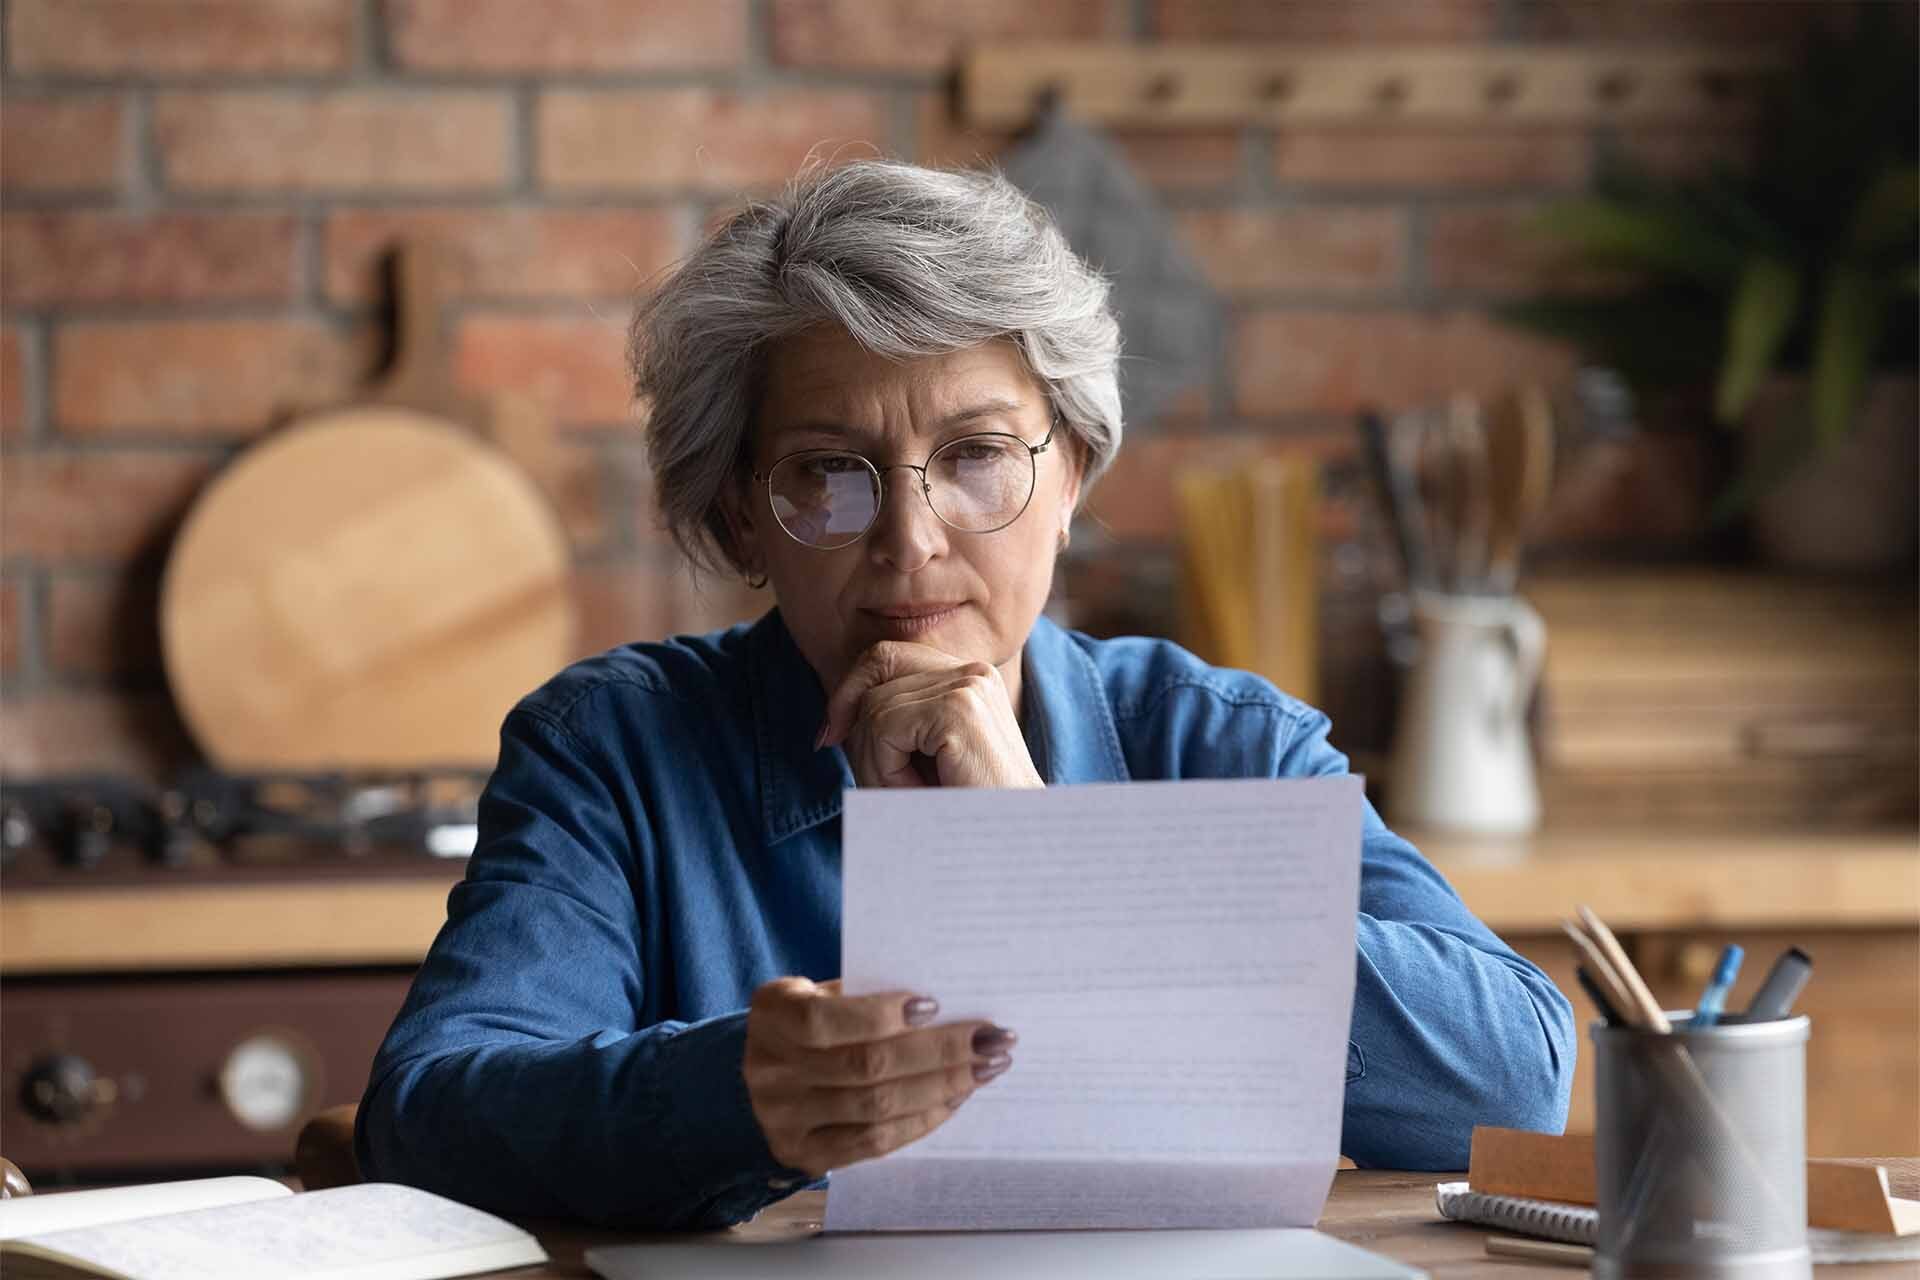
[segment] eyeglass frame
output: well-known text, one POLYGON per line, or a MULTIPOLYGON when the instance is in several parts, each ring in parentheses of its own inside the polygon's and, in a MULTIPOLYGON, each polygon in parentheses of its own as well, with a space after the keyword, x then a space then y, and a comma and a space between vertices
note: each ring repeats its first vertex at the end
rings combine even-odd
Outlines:
POLYGON ((792 541, 811 550, 834 551, 853 545, 866 536, 879 521, 887 499, 886 473, 896 469, 908 469, 918 473, 922 495, 930 510, 941 523, 959 532, 982 535, 1001 531, 1015 523, 1028 508, 1037 489, 1037 456, 1050 449, 1054 432, 1063 421, 1057 411, 1050 420, 1046 435, 1039 444, 1030 444, 1014 432, 975 432, 946 441, 930 452, 923 464, 895 463, 880 466, 860 452, 848 449, 812 448, 795 450, 776 458, 763 472, 756 468, 749 472, 754 483, 765 482, 769 506, 775 522, 792 541), (878 496, 874 513, 865 527, 845 542, 829 547, 821 547, 803 540, 789 530, 773 506, 772 480, 774 471, 785 461, 807 454, 839 454, 856 458, 874 474, 878 496), (933 505, 927 469, 933 458, 947 449, 983 437, 1012 439, 1028 450, 1032 471, 1029 491, 1020 508, 1002 524, 986 530, 966 529, 947 520, 933 505))

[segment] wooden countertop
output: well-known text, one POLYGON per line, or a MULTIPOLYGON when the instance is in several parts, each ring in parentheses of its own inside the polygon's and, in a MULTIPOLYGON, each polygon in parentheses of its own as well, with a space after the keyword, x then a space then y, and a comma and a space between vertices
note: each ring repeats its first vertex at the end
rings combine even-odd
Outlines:
MULTIPOLYGON (((1426 1270, 1436 1280, 1464 1280, 1469 1277, 1497 1277, 1501 1280, 1563 1280, 1585 1272, 1564 1266, 1487 1256, 1484 1243, 1488 1234, 1504 1234, 1441 1219, 1435 1207, 1434 1185, 1465 1175, 1346 1170, 1337 1173, 1333 1189, 1318 1226, 1321 1231, 1358 1246, 1426 1270)), ((696 1237, 671 1237, 679 1241, 708 1240, 720 1248, 807 1236, 818 1231, 826 1193, 805 1190, 773 1206, 746 1226, 696 1237)), ((591 1276, 583 1257, 586 1249, 602 1245, 637 1242, 649 1238, 529 1223, 551 1256, 548 1265, 501 1273, 502 1280, 526 1280, 591 1276)), ((1877 1280, 1912 1275, 1912 1263, 1818 1266, 1815 1273, 1841 1280, 1877 1280)))
MULTIPOLYGON (((1575 903, 1586 902, 1619 931, 1702 927, 1909 928, 1920 926, 1920 835, 1913 831, 1825 833, 1677 834, 1551 831, 1523 839, 1467 839, 1410 831, 1404 833, 1438 866, 1472 909, 1503 935, 1550 933, 1575 903)), ((133 888, 85 882, 9 886, 0 897, 0 975, 343 964, 412 964, 421 959, 443 919, 447 889, 458 868, 444 866, 419 877, 256 884, 208 882, 133 888)))

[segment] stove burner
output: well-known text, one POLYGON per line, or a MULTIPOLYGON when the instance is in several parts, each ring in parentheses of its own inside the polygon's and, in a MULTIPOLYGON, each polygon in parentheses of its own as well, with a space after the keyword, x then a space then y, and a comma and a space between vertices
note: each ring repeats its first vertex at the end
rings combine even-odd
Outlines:
POLYGON ((242 864, 275 864, 365 858, 375 854, 426 857, 465 857, 475 843, 477 802, 486 775, 465 769, 414 773, 234 774, 199 769, 161 787, 113 775, 83 775, 0 782, 0 866, 12 868, 28 850, 45 849, 62 869, 97 871, 119 852, 131 850, 146 864, 180 869, 242 864))

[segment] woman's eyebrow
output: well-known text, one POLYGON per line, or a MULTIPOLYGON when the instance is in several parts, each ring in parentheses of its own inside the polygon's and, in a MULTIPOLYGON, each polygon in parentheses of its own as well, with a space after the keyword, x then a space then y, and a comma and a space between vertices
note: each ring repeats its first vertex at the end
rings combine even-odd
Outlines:
MULTIPOLYGON (((775 441, 783 442, 799 436, 828 436, 858 443, 876 443, 878 438, 863 430, 830 420, 810 420, 780 428, 774 435, 775 441)), ((934 425, 933 434, 939 434, 978 420, 1018 414, 1024 406, 1015 400, 993 399, 958 410, 942 418, 934 425)))

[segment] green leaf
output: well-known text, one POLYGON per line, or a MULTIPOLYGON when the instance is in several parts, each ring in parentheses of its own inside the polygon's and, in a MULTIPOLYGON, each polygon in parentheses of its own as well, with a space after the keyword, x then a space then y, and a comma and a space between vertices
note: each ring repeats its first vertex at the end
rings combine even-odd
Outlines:
POLYGON ((1789 263, 1770 257, 1759 257, 1749 263, 1743 272, 1728 309, 1727 346, 1716 395, 1716 419, 1723 424, 1733 424, 1743 415, 1766 375, 1771 371, 1794 320, 1801 292, 1801 273, 1789 263))
POLYGON ((1540 231, 1567 240, 1584 253, 1598 259, 1647 267, 1710 284, 1719 284, 1737 274, 1741 261, 1733 245, 1708 225, 1677 210, 1641 207, 1620 201, 1595 198, 1566 201, 1543 210, 1536 223, 1540 231))
POLYGON ((1866 271, 1856 266, 1841 266, 1828 278, 1815 329, 1810 391, 1812 423, 1815 437, 1825 446, 1838 442, 1850 431, 1854 413, 1885 324, 1889 301, 1880 283, 1866 271))

